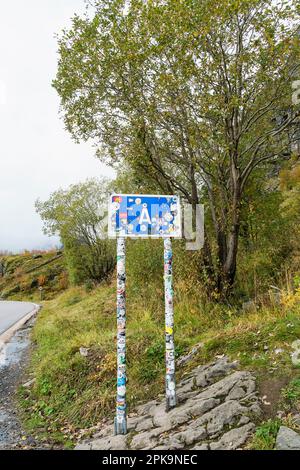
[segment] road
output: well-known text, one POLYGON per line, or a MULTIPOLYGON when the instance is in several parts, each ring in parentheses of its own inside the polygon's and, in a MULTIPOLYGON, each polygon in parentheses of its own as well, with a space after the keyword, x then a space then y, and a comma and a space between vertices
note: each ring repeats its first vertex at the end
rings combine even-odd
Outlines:
POLYGON ((6 301, 0 301, 0 335, 2 334, 17 322, 36 308, 34 304, 26 302, 6 301))

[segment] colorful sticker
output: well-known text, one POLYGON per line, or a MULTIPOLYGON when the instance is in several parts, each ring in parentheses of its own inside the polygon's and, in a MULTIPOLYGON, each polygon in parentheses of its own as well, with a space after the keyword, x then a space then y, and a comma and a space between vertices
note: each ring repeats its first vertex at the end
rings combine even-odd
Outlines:
MULTIPOLYGON (((125 267, 125 240, 120 238, 117 241, 117 332, 118 330, 117 339, 117 391, 116 410, 115 433, 120 434, 126 432, 126 353, 126 297, 125 284, 126 280, 125 267)), ((122 202, 122 197, 117 198, 113 198, 113 204, 118 204, 122 202)), ((126 216, 128 214, 120 213, 121 217, 126 216)))
POLYGON ((124 195, 112 195, 110 198, 109 221, 109 236, 112 237, 165 237, 173 237, 182 238, 180 199, 176 196, 150 195, 124 195))

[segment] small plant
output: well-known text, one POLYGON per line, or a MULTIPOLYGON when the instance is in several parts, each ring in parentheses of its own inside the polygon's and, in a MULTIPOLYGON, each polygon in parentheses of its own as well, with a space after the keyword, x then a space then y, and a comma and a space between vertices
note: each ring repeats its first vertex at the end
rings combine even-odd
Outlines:
POLYGON ((263 423, 257 428, 254 436, 250 446, 252 449, 259 450, 271 450, 274 448, 277 434, 281 425, 281 422, 278 418, 273 420, 268 420, 267 422, 263 423))
POLYGON ((41 274, 40 276, 39 274, 38 281, 38 286, 41 287, 45 285, 46 283, 46 276, 41 274))
POLYGON ((66 271, 63 271, 59 276, 59 290, 65 290, 67 289, 69 285, 69 281, 68 274, 66 271))
POLYGON ((93 281, 89 279, 90 280, 85 281, 84 286, 87 293, 91 292, 94 289, 95 285, 93 281))
POLYGON ((47 378, 43 378, 40 385, 40 391, 41 395, 49 395, 51 391, 51 384, 47 378))
POLYGON ((165 351, 164 347, 165 349, 164 343, 160 342, 155 342, 151 347, 147 348, 146 353, 148 359, 158 362, 157 361, 161 362, 162 360, 163 362, 165 351))

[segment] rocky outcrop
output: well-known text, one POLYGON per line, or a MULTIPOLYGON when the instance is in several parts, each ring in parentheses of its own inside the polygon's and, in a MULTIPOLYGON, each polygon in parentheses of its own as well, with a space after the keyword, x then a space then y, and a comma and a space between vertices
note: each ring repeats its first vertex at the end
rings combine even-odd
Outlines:
POLYGON ((76 449, 84 450, 161 449, 233 450, 241 448, 254 430, 253 418, 259 416, 261 412, 256 390, 255 378, 250 372, 237 370, 238 363, 230 361, 225 357, 209 364, 197 367, 186 376, 178 385, 177 392, 178 406, 169 412, 165 412, 165 404, 163 400, 155 400, 138 406, 135 413, 128 416, 128 434, 124 436, 113 436, 113 423, 107 426, 90 440, 78 444, 76 449))

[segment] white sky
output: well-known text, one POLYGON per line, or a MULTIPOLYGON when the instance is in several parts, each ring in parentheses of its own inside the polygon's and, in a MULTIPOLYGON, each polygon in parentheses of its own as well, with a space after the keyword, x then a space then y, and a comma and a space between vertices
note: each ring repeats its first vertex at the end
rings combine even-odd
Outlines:
POLYGON ((91 145, 85 144, 76 145, 64 129, 64 125, 58 114, 59 98, 56 92, 51 86, 51 82, 55 75, 57 62, 57 42, 54 35, 70 24, 69 20, 73 15, 84 11, 84 0, 0 0, 0 250, 17 250, 46 247, 55 242, 42 234, 40 217, 35 213, 34 203, 37 198, 46 199, 52 191, 83 180, 89 177, 102 175, 113 176, 112 170, 101 164, 95 157, 91 145))

